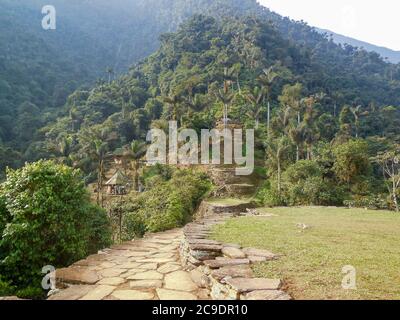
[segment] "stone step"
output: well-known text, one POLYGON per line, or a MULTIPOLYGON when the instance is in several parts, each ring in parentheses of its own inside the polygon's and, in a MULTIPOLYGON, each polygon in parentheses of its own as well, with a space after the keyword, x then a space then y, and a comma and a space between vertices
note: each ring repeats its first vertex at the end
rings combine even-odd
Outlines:
POLYGON ((250 292, 258 290, 276 290, 280 289, 282 284, 281 280, 277 279, 255 278, 231 278, 226 280, 227 285, 229 285, 231 289, 237 292, 238 294, 250 292))
POLYGON ((247 259, 234 259, 220 258, 222 259, 208 260, 204 261, 204 264, 210 268, 211 269, 216 269, 228 266, 247 265, 251 264, 249 263, 251 262, 247 259))
POLYGON ((226 266, 219 269, 213 270, 211 272, 211 277, 217 281, 221 281, 226 278, 230 277, 231 278, 245 278, 243 277, 249 278, 253 277, 253 272, 249 265, 238 265, 236 266, 226 266))

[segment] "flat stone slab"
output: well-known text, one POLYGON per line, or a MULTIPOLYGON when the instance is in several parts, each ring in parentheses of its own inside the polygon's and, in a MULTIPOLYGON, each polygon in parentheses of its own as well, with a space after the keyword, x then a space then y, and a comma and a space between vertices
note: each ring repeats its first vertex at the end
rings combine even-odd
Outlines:
POLYGON ((190 270, 190 275, 193 282, 200 288, 207 288, 207 287, 209 283, 209 278, 202 272, 198 270, 200 269, 195 269, 191 271, 190 270))
POLYGON ((106 269, 99 271, 99 273, 102 277, 107 278, 111 278, 120 276, 121 274, 126 272, 127 270, 128 269, 114 268, 108 268, 110 269, 106 269))
POLYGON ((160 273, 156 271, 148 271, 144 272, 141 272, 131 276, 126 279, 130 280, 161 280, 163 279, 163 275, 160 273))
POLYGON ((240 265, 236 266, 229 266, 223 267, 219 269, 211 271, 211 276, 215 279, 219 281, 221 281, 226 278, 252 278, 253 276, 253 272, 249 265, 240 265))
POLYGON ((161 288, 163 284, 161 280, 133 280, 135 281, 130 281, 130 288, 135 289, 146 289, 161 288))
POLYGON ((182 267, 177 264, 168 263, 158 268, 157 271, 163 274, 167 274, 172 272, 180 270, 181 268, 182 267))
POLYGON ((151 300, 154 298, 154 294, 150 292, 146 292, 135 290, 115 290, 117 291, 113 292, 112 296, 120 300, 151 300))
POLYGON ((258 249, 250 248, 245 248, 241 250, 248 256, 257 256, 264 257, 268 260, 272 260, 277 258, 277 256, 271 252, 267 250, 258 249))
POLYGON ((71 286, 66 289, 62 290, 56 294, 48 298, 48 300, 77 300, 86 295, 89 291, 93 289, 93 287, 89 285, 74 285, 72 286, 71 286))
POLYGON ((71 267, 69 268, 57 269, 55 272, 56 276, 56 280, 63 283, 76 284, 94 284, 98 282, 100 278, 96 272, 88 270, 86 267, 71 267))
POLYGON ((247 265, 251 263, 250 262, 248 259, 231 259, 221 258, 223 259, 214 260, 210 260, 204 261, 204 264, 210 268, 212 269, 216 269, 221 268, 227 266, 243 265, 247 265))
POLYGON ((153 263, 154 262, 150 263, 140 263, 139 267, 138 268, 138 269, 149 270, 156 270, 158 266, 158 263, 153 263))
POLYGON ((101 285, 108 285, 117 286, 124 283, 126 280, 122 278, 118 277, 112 277, 110 278, 105 278, 99 281, 98 284, 101 285))
POLYGON ((158 263, 158 264, 171 262, 175 262, 175 259, 173 258, 153 258, 149 257, 148 259, 141 259, 137 260, 137 262, 144 263, 158 263))
POLYGON ((164 280, 165 282, 165 288, 173 290, 189 292, 194 291, 198 289, 197 285, 193 282, 189 273, 184 271, 177 271, 166 275, 164 280))
POLYGON ((241 295, 240 299, 243 300, 292 300, 292 298, 288 294, 283 291, 279 290, 256 290, 258 291, 253 291, 249 293, 242 295, 241 295))
POLYGON ((97 286, 91 290, 85 295, 79 300, 101 300, 110 295, 116 288, 117 287, 106 285, 100 285, 98 286, 97 286))
POLYGON ((258 256, 250 256, 246 257, 250 260, 250 262, 254 264, 255 263, 259 263, 267 261, 267 258, 266 257, 258 256))
POLYGON ((233 247, 223 247, 222 250, 222 254, 230 258, 235 259, 242 259, 246 258, 246 254, 241 250, 237 248, 233 247))
POLYGON ((221 243, 217 241, 206 239, 187 239, 187 241, 189 244, 196 245, 221 245, 221 243))
POLYGON ((190 244, 189 246, 191 250, 196 251, 206 251, 217 252, 221 252, 222 248, 223 248, 222 245, 218 245, 200 244, 190 244))
POLYGON ((191 293, 187 292, 173 290, 163 289, 156 289, 157 294, 160 300, 197 300, 197 296, 191 293))
POLYGON ((226 243, 228 244, 223 244, 224 247, 231 247, 239 249, 241 249, 241 246, 238 244, 230 243, 226 243))
POLYGON ((138 268, 142 265, 141 263, 133 262, 128 262, 126 263, 121 264, 116 268, 121 269, 134 269, 138 268))
POLYGON ((226 279, 226 283, 233 289, 239 293, 243 293, 258 290, 276 290, 280 289, 281 285, 281 280, 277 279, 254 278, 233 278, 231 279, 226 279))

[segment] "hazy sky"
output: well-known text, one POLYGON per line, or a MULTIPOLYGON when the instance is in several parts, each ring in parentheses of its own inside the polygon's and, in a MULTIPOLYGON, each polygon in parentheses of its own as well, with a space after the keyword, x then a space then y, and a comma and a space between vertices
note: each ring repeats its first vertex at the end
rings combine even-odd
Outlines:
POLYGON ((400 0, 382 0, 378 1, 374 0, 257 0, 263 5, 280 14, 296 20, 303 20, 310 25, 330 30, 334 32, 348 36, 377 45, 384 46, 396 50, 400 50, 400 0))

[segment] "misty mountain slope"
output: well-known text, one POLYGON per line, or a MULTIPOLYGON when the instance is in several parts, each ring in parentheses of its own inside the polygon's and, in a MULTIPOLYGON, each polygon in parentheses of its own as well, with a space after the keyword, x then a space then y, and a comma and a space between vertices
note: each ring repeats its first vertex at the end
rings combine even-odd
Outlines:
POLYGON ((317 31, 323 34, 327 34, 328 36, 332 36, 333 42, 344 45, 346 44, 350 45, 354 47, 363 48, 368 51, 374 52, 378 53, 381 57, 385 59, 387 58, 389 62, 397 64, 400 63, 400 51, 391 50, 385 47, 377 46, 367 42, 362 41, 349 37, 341 35, 325 29, 316 28, 317 31))
MULTIPOLYGON (((335 130, 329 134, 331 139, 338 131, 339 115, 343 109, 348 110, 350 106, 359 105, 372 116, 362 132, 365 137, 380 134, 393 125, 385 125, 383 109, 389 104, 400 105, 400 80, 388 81, 385 69, 387 64, 372 53, 345 50, 330 42, 327 47, 319 47, 318 54, 313 54, 311 50, 287 40, 269 23, 252 17, 239 19, 227 18, 221 20, 202 15, 194 17, 182 25, 177 32, 162 35, 160 49, 132 68, 129 73, 120 77, 111 83, 99 84, 89 91, 77 91, 67 100, 68 113, 44 129, 47 141, 63 141, 67 138, 74 142, 71 147, 74 160, 79 158, 81 136, 109 132, 111 151, 133 140, 144 140, 150 127, 165 128, 167 120, 176 119, 183 127, 196 129, 213 128, 221 118, 221 102, 216 93, 221 89, 226 78, 231 79, 234 95, 229 116, 231 120, 241 122, 250 127, 254 125, 250 105, 245 98, 258 84, 258 78, 268 66, 274 66, 280 75, 271 88, 270 96, 274 111, 279 108, 279 98, 285 84, 302 83, 302 95, 307 96, 324 93, 324 97, 315 111, 317 116, 330 121, 329 125, 335 130), (332 53, 332 47, 342 51, 341 57, 334 60, 323 60, 325 50, 332 53)), ((398 118, 398 109, 390 108, 391 117, 398 118)), ((350 121, 349 111, 340 121, 350 121)), ((90 171, 85 162, 80 162, 84 171, 90 171)), ((266 122, 265 113, 261 115, 261 123, 266 122)), ((40 141, 40 147, 45 149, 45 145, 40 141)), ((321 124, 327 130, 328 124, 321 124)))
POLYGON ((99 85, 112 80, 160 48, 160 34, 176 31, 179 25, 195 14, 204 13, 221 21, 225 17, 252 17, 271 24, 281 39, 288 42, 288 46, 278 47, 284 56, 282 63, 297 71, 297 77, 303 77, 309 91, 325 90, 331 93, 342 90, 348 101, 368 103, 374 101, 379 104, 397 104, 397 81, 400 77, 400 72, 397 66, 384 62, 378 55, 349 47, 344 49, 306 24, 285 18, 259 5, 255 0, 52 0, 57 12, 57 30, 45 31, 41 28, 41 7, 49 3, 44 0, 29 0, 23 1, 1 0, 0 11, 7 13, 0 16, 0 44, 0 154, 2 145, 22 153, 22 158, 29 160, 35 152, 35 157, 42 155, 31 144, 40 141, 45 138, 40 128, 54 123, 57 117, 65 115, 70 109, 63 109, 67 97, 78 88, 88 88, 99 79, 99 85), (370 90, 373 81, 375 90, 370 90), (356 84, 356 89, 351 88, 356 84))

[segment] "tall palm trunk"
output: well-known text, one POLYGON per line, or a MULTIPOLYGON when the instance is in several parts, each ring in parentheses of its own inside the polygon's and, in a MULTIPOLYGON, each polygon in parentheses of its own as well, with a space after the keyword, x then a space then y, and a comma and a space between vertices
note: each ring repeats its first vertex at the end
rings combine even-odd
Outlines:
MULTIPOLYGON (((300 159, 300 149, 299 144, 296 144, 296 161, 297 163, 300 159)), ((299 127, 301 123, 301 117, 300 110, 297 114, 297 121, 299 127)))
POLYGON ((281 164, 280 157, 278 157, 277 162, 277 179, 278 195, 280 201, 281 198, 281 164))
POLYGON ((100 164, 100 193, 101 203, 101 207, 104 207, 104 198, 102 188, 103 188, 103 184, 104 168, 104 161, 105 160, 101 159, 100 164))
POLYGON ((268 108, 267 113, 267 133, 269 137, 270 134, 270 125, 271 113, 270 102, 268 98, 267 106, 268 106, 267 110, 268 108))
POLYGON ((399 212, 400 210, 397 198, 397 189, 395 180, 393 177, 393 185, 392 189, 393 195, 393 201, 395 206, 396 212, 399 212))
POLYGON ((133 160, 132 167, 133 171, 134 189, 135 191, 139 191, 139 179, 138 177, 139 163, 136 159, 134 162, 133 160))

